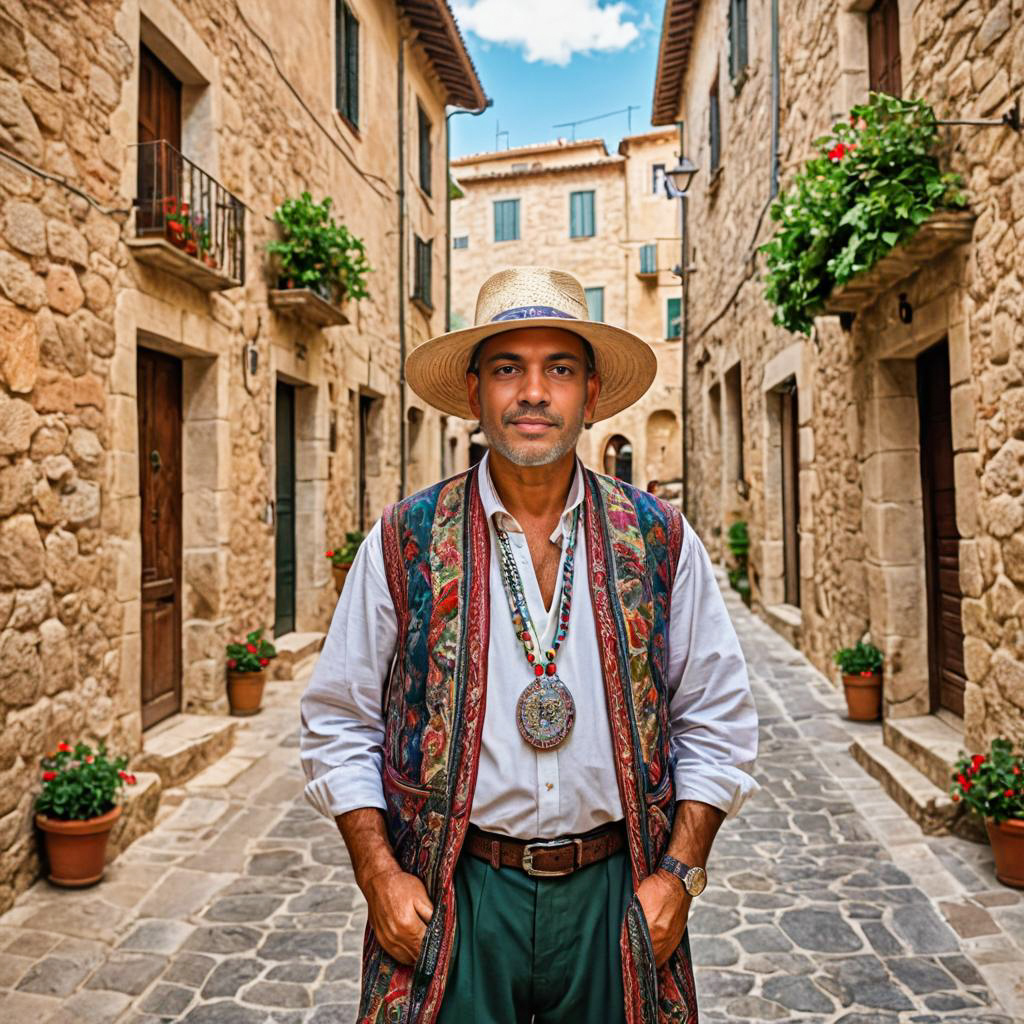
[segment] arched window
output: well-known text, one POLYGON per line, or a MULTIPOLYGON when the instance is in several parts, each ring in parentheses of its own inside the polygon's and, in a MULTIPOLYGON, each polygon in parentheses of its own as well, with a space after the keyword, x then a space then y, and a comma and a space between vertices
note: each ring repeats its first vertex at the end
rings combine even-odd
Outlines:
POLYGON ((632 483, 632 466, 633 450, 630 441, 622 435, 615 435, 609 439, 604 452, 603 463, 605 473, 618 478, 627 483, 632 483))

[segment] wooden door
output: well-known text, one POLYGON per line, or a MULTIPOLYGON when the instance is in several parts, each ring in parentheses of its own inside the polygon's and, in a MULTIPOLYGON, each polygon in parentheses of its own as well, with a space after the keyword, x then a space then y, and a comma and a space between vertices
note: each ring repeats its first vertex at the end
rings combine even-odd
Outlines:
POLYGON ((917 360, 922 488, 925 527, 928 604, 929 670, 932 708, 945 708, 960 716, 964 713, 965 676, 959 569, 959 535, 956 524, 948 343, 944 341, 923 353, 917 360))
POLYGON ((181 609, 182 523, 181 480, 182 384, 181 362, 172 357, 140 347, 137 351, 139 470, 141 507, 141 704, 142 724, 144 729, 181 710, 181 609))
POLYGON ((181 147, 181 84, 173 75, 146 47, 142 46, 140 52, 139 96, 138 107, 138 198, 137 227, 139 231, 163 230, 163 199, 180 196, 181 163, 164 147, 152 144, 165 141, 179 154, 181 147))
POLYGON ((787 604, 800 608, 799 467, 798 394, 795 381, 791 381, 780 394, 783 519, 784 565, 784 599, 787 604))
POLYGON ((902 90, 899 9, 898 0, 878 0, 868 13, 869 89, 900 97, 902 90))
POLYGON ((295 388, 278 380, 276 392, 276 502, 275 585, 275 637, 295 630, 296 547, 295 524, 295 388))

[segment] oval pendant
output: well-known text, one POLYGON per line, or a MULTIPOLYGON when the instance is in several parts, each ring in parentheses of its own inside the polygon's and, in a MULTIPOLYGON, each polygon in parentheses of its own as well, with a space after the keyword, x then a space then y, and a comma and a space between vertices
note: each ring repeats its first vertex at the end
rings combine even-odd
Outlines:
POLYGON ((517 724, 521 735, 525 741, 536 749, 547 750, 558 746, 567 738, 573 727, 575 719, 575 703, 569 690, 557 676, 545 676, 537 679, 524 689, 517 702, 517 724))

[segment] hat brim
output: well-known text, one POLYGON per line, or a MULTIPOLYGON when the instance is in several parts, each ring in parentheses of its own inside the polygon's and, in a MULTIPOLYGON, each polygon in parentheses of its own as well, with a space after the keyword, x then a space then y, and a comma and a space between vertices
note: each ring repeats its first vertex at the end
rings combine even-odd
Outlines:
POLYGON ((575 333, 587 340, 593 348, 601 389, 593 420, 598 421, 612 416, 633 404, 646 393, 657 375, 657 358, 650 345, 629 331, 599 322, 550 317, 498 322, 457 330, 433 338, 416 347, 406 359, 405 373, 408 384, 423 400, 445 413, 467 419, 476 418, 468 402, 466 379, 470 356, 480 342, 510 330, 539 327, 555 327, 575 333))

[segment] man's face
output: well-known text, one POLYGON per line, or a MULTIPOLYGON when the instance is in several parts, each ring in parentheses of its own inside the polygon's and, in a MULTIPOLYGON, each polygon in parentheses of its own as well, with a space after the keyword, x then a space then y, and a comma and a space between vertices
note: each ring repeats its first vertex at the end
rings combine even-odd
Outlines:
POLYGON ((487 340, 478 354, 478 373, 467 373, 468 400, 491 447, 516 466, 539 466, 556 462, 574 448, 585 421, 592 418, 601 386, 597 375, 588 371, 583 341, 571 331, 550 327, 527 327, 510 330, 487 340))

